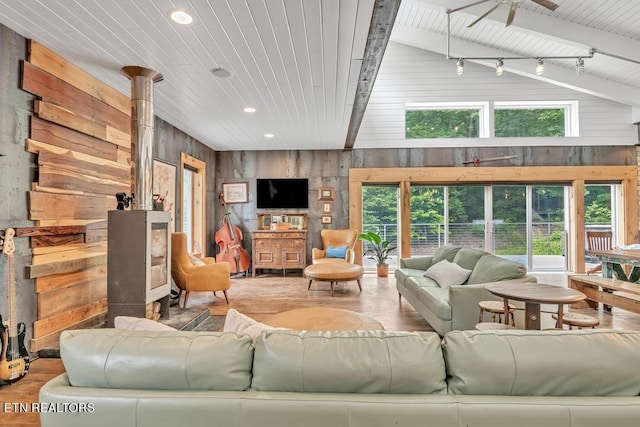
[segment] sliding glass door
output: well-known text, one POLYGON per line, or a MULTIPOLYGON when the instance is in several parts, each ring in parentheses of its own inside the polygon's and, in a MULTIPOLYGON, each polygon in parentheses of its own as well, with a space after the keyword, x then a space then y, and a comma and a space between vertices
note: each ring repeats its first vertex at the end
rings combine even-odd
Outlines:
MULTIPOLYGON (((391 246, 396 247, 387 261, 390 268, 396 268, 398 264, 398 252, 397 247, 399 247, 398 218, 399 209, 398 204, 399 199, 398 194, 399 189, 397 185, 367 185, 362 187, 362 223, 363 232, 373 231, 379 234, 383 240, 387 240, 391 242, 391 246)), ((376 268, 376 262, 367 256, 363 256, 363 265, 367 270, 376 268)), ((366 241, 362 249, 366 251, 366 241)))

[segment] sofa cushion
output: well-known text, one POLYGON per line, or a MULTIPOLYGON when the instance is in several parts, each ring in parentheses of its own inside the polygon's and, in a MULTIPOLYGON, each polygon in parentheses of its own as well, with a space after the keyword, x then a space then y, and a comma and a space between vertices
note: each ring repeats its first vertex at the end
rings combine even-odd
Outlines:
POLYGON ((252 339, 247 335, 213 332, 163 331, 121 330, 120 329, 63 330, 60 339, 60 355, 72 386, 122 389, 167 390, 245 390, 250 386, 253 355, 252 339))
POLYGON ((432 265, 446 259, 451 262, 452 262, 458 252, 462 248, 459 246, 450 245, 446 245, 438 248, 434 253, 432 259, 432 265))
POLYGON ((417 295, 423 287, 440 288, 434 280, 421 276, 417 277, 412 277, 406 280, 405 284, 405 288, 407 292, 413 295, 417 295))
POLYGON ((175 331, 176 329, 172 327, 151 319, 133 317, 129 316, 116 316, 114 319, 114 327, 117 329, 140 330, 152 331, 153 330, 170 330, 175 331))
POLYGON ((234 309, 228 309, 223 327, 223 331, 226 332, 243 333, 249 335, 253 340, 255 342, 258 336, 264 331, 278 329, 286 330, 287 328, 274 327, 257 321, 250 317, 241 313, 234 309))
POLYGON ((401 269, 396 269, 394 274, 396 279, 398 283, 403 284, 406 286, 405 282, 407 278, 412 277, 422 277, 425 271, 426 270, 421 270, 405 268, 399 268, 401 269))
POLYGON ((443 345, 448 377, 449 393, 464 395, 558 396, 640 396, 640 370, 631 367, 640 366, 640 332, 631 332, 599 330, 557 331, 534 331, 515 330, 511 331, 452 331, 445 335, 443 345))
POLYGON ((472 270, 462 268, 462 267, 445 259, 431 266, 424 274, 424 276, 432 279, 437 282, 440 287, 445 288, 455 285, 461 285, 467 280, 472 270))
POLYGON ((479 249, 464 247, 459 250, 456 255, 452 261, 463 268, 473 271, 477 263, 480 258, 489 253, 479 249))
POLYGON ((467 282, 469 284, 475 284, 488 283, 498 281, 516 279, 525 277, 526 273, 526 267, 518 262, 513 261, 491 254, 485 253, 477 262, 467 282))
POLYGON ((417 299, 439 318, 443 320, 452 320, 452 314, 451 307, 449 303, 449 288, 431 287, 423 287, 417 294, 417 299))
POLYGON ((262 333, 256 344, 253 372, 252 388, 263 391, 350 393, 439 394, 446 393, 445 370, 440 337, 434 332, 350 331, 314 332, 274 331, 262 333))

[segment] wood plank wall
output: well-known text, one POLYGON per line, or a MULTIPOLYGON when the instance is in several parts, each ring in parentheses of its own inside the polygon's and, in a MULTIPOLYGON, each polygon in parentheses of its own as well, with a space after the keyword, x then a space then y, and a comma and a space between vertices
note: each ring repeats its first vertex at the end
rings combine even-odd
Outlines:
POLYGON ((34 324, 30 350, 34 352, 56 345, 62 330, 93 326, 103 322, 107 312, 107 287, 106 283, 107 239, 106 224, 107 212, 116 208, 115 192, 130 192, 130 99, 80 69, 36 42, 30 40, 28 60, 22 63, 22 89, 37 96, 30 126, 30 136, 26 143, 27 151, 37 154, 38 173, 29 195, 29 216, 36 224, 33 230, 23 231, 25 236, 30 236, 33 253, 31 265, 27 269, 29 277, 35 279, 35 291, 37 295, 37 319, 34 324))

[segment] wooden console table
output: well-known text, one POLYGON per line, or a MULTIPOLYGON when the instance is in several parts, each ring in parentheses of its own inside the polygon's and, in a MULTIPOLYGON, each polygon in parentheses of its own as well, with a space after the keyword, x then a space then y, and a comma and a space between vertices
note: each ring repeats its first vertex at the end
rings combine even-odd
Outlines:
POLYGON ((260 230, 252 232, 252 276, 255 277, 256 269, 281 269, 284 275, 287 269, 304 269, 306 265, 307 230, 290 230, 260 230))

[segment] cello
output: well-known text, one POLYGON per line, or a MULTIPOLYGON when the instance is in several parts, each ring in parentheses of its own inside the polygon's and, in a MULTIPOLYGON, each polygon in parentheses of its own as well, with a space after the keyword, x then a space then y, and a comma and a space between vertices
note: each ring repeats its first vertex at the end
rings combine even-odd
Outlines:
POLYGON ((249 269, 250 263, 250 258, 248 252, 243 248, 242 244, 243 236, 241 231, 237 226, 233 225, 230 219, 230 214, 227 209, 223 193, 219 193, 219 198, 220 202, 225 208, 225 212, 222 223, 222 227, 215 233, 215 242, 220 246, 220 251, 216 256, 216 262, 228 262, 231 267, 231 273, 236 273, 245 272, 249 269))

